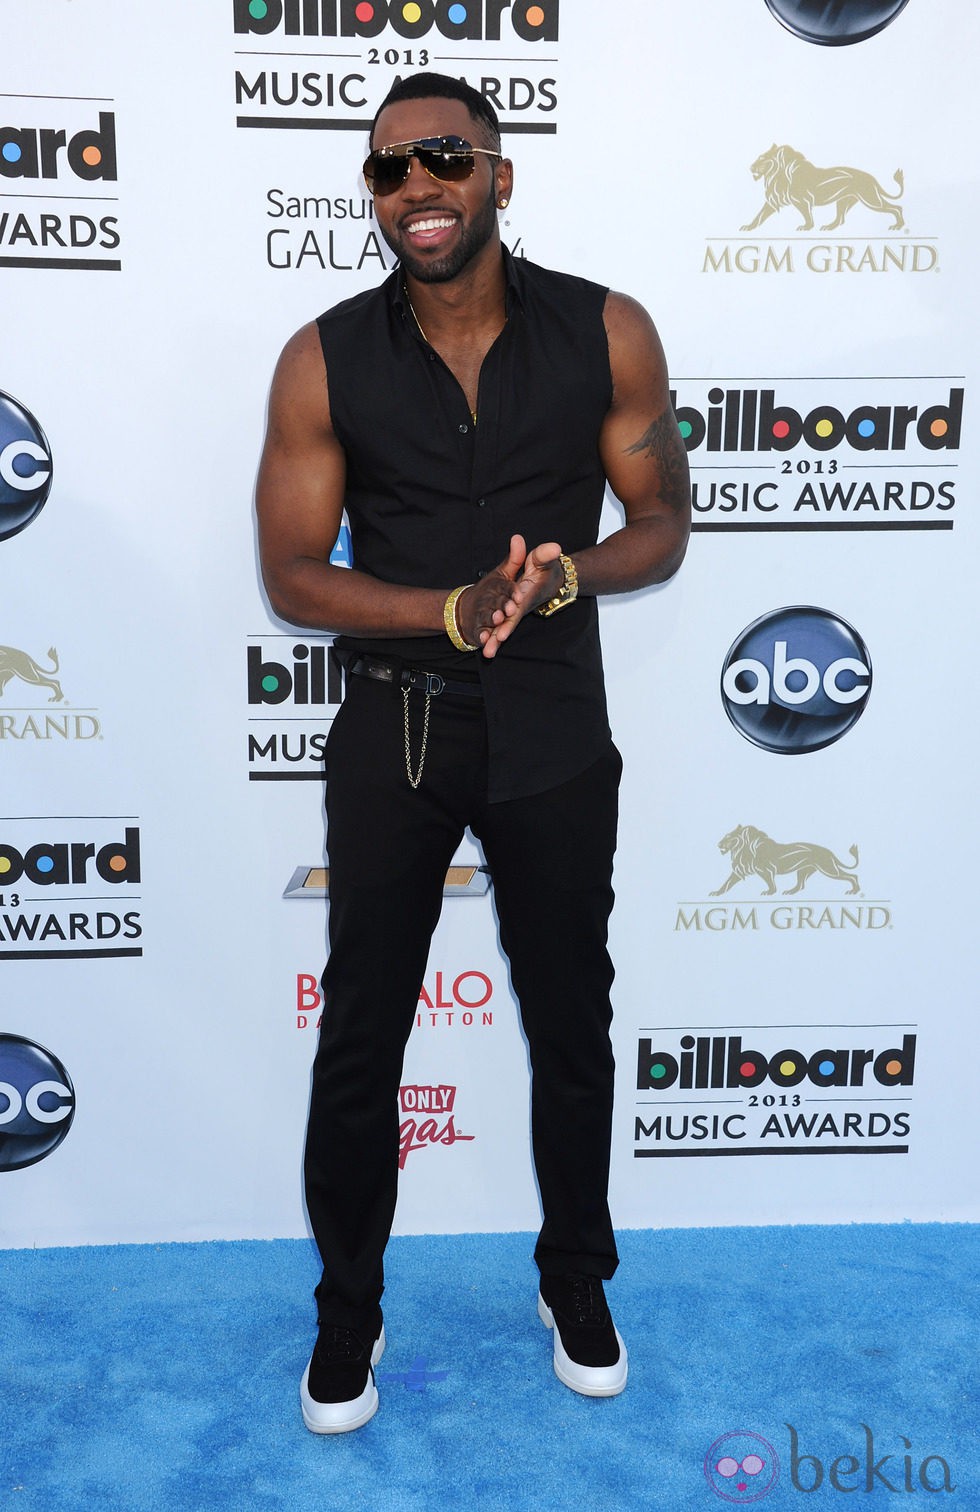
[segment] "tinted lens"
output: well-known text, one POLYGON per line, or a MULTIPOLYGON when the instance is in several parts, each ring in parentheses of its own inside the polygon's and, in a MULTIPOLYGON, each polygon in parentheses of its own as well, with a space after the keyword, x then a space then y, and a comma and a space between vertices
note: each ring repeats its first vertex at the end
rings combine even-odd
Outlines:
POLYGON ((449 136, 402 144, 370 154, 364 166, 364 174, 369 188, 377 197, 389 194, 402 185, 408 177, 411 156, 416 156, 430 177, 443 182, 461 182, 474 172, 475 158, 470 145, 462 138, 449 136))
POLYGON ((474 172, 475 157, 472 151, 467 149, 459 150, 443 148, 435 150, 418 147, 415 152, 423 166, 432 177, 445 182, 456 182, 464 180, 474 172))
POLYGON ((376 154, 372 154, 365 164, 364 173, 369 189, 377 196, 383 196, 392 192, 406 181, 409 169, 409 157, 380 157, 376 154))

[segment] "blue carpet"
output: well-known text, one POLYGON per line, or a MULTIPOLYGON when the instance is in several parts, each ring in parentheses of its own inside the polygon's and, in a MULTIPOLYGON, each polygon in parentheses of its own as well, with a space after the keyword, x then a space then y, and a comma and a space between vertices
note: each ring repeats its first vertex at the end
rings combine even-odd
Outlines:
POLYGON ((702 1512, 748 1503, 772 1512, 801 1507, 920 1505, 980 1510, 978 1383, 980 1228, 968 1224, 629 1231, 621 1235, 622 1266, 608 1293, 631 1354, 630 1384, 622 1398, 595 1401, 574 1396, 550 1370, 550 1336, 537 1321, 530 1235, 403 1237, 390 1244, 385 1305, 389 1347, 378 1369, 381 1410, 364 1430, 318 1439, 302 1428, 297 1385, 312 1341, 314 1251, 306 1241, 183 1244, 0 1252, 5 1307, 0 1382, 0 1505, 24 1512, 145 1512, 269 1508, 412 1512, 479 1509, 702 1512))

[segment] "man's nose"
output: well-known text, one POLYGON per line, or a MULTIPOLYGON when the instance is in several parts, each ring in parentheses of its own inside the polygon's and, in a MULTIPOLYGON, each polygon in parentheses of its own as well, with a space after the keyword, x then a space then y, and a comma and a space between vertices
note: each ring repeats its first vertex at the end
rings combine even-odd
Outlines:
POLYGON ((419 159, 414 154, 408 157, 409 168, 404 187, 405 191, 416 197, 423 195, 427 197, 434 191, 438 193, 438 185, 431 175, 426 172, 419 159))

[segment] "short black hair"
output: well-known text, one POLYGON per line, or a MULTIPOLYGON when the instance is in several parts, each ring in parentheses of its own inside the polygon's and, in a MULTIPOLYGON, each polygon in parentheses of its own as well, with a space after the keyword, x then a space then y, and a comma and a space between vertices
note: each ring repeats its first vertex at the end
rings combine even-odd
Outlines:
POLYGON ((410 74, 395 82, 378 108, 371 125, 370 140, 373 148, 374 132, 380 115, 388 105, 401 101, 432 98, 455 99, 464 104, 474 122, 484 127, 495 149, 499 152, 501 145, 499 120, 493 107, 487 99, 463 80, 435 72, 421 72, 410 74))

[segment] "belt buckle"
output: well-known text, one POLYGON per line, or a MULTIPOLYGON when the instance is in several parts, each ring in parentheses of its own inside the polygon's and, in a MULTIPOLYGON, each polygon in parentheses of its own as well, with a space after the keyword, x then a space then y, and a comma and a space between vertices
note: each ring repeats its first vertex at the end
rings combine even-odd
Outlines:
POLYGON ((424 691, 427 696, 433 697, 438 696, 445 690, 445 679, 439 674, 432 672, 425 672, 418 669, 406 669, 402 674, 402 687, 424 691))

